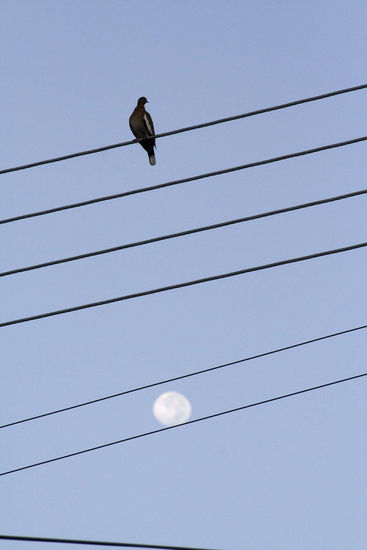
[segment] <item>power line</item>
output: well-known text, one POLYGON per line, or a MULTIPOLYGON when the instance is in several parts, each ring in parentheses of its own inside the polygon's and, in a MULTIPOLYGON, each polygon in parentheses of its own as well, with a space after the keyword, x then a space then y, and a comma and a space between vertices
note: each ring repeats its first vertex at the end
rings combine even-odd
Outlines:
POLYGON ((297 343, 258 354, 241 359, 229 362, 183 375, 178 376, 120 392, 85 402, 55 410, 41 414, 11 422, 0 426, 1 429, 16 425, 64 412, 114 398, 151 388, 210 372, 239 364, 300 347, 306 345, 357 331, 366 329, 367 325, 360 326, 330 334, 297 343))
MULTIPOLYGON (((248 112, 243 114, 236 115, 208 122, 190 126, 162 133, 158 134, 152 137, 159 138, 198 129, 236 120, 246 118, 265 113, 283 109, 335 96, 360 90, 367 88, 367 84, 363 84, 356 86, 338 90, 319 95, 301 99, 290 102, 248 112)), ((78 157, 92 154, 137 143, 142 140, 135 139, 127 141, 74 153, 26 164, 0 170, 0 174, 3 174, 35 167, 43 165, 62 161, 78 157)))
POLYGON ((243 410, 273 402, 327 387, 367 376, 367 372, 360 374, 300 390, 253 403, 245 405, 228 410, 216 413, 188 421, 182 424, 166 427, 132 436, 122 439, 79 451, 60 456, 35 463, 3 472, 0 473, 0 476, 2 476, 32 468, 90 452, 145 437, 169 430, 175 429, 222 416, 243 410))
POLYGON ((44 215, 93 204, 100 202, 113 200, 133 195, 157 190, 198 180, 256 167, 289 159, 307 155, 331 149, 359 143, 367 140, 367 135, 362 137, 326 145, 314 148, 283 155, 246 164, 228 168, 171 181, 151 186, 129 190, 121 193, 100 197, 88 200, 30 213, 20 215, 5 219, 0 220, 0 224, 4 224, 44 215))
POLYGON ((8 540, 28 542, 39 542, 52 543, 71 544, 100 546, 134 548, 139 548, 159 550, 209 550, 209 549, 186 547, 178 546, 156 545, 133 543, 102 541, 90 540, 70 539, 43 537, 20 536, 10 535, 0 535, 0 540, 8 540))
POLYGON ((127 295, 117 297, 57 310, 52 311, 31 316, 7 321, 0 323, 0 328, 3 327, 27 322, 49 317, 73 312, 81 310, 104 305, 168 291, 222 279, 271 268, 321 257, 345 252, 361 248, 367 246, 367 242, 364 242, 345 247, 334 249, 294 258, 288 259, 253 267, 193 280, 185 282, 134 293, 127 295))
POLYGON ((367 188, 349 193, 319 200, 270 211, 236 219, 191 229, 134 242, 68 257, 18 268, 2 272, 0 272, 0 277, 3 277, 52 266, 114 252, 167 240, 224 227, 285 213, 337 201, 362 195, 367 193, 367 188))
POLYGON ((44 313, 28 317, 13 320, 0 323, 0 328, 12 325, 37 320, 43 318, 64 314, 85 309, 104 305, 154 294, 195 285, 212 281, 236 276, 247 273, 268 269, 279 266, 298 262, 325 256, 349 251, 367 246, 367 242, 364 242, 342 248, 324 251, 304 256, 293 258, 240 270, 193 280, 185 282, 157 288, 117 297, 63 309, 44 313))

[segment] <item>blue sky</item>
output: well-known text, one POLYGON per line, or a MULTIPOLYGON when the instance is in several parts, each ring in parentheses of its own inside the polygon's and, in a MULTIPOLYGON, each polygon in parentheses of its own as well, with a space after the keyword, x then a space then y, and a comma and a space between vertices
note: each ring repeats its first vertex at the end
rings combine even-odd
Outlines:
MULTIPOLYGON (((3 0, 0 26, 2 131, 1 168, 131 139, 128 120, 139 96, 145 95, 158 133, 366 82, 365 37, 367 6, 361 1, 337 2, 160 1, 3 0)), ((365 539, 366 385, 364 379, 174 430, 1 478, 0 532, 9 534, 125 541, 240 550, 244 548, 286 550, 363 548, 365 539)), ((1 329, 1 423, 8 422, 366 323, 366 252, 361 250, 1 329)), ((310 156, 2 226, 1 233, 1 271, 332 196, 364 188, 365 142, 310 156)), ((12 319, 366 241, 366 197, 358 198, 6 278, 1 283, 1 321, 12 319)), ((366 135, 366 91, 359 91, 327 100, 157 140, 157 166, 150 167, 145 151, 136 145, 2 176, 1 218, 124 191, 366 135)), ((2 430, 1 471, 159 428, 151 410, 155 399, 162 391, 179 391, 189 398, 195 418, 365 371, 366 337, 360 332, 34 422, 2 430)), ((38 549, 40 544, 0 542, 0 549, 38 549)))

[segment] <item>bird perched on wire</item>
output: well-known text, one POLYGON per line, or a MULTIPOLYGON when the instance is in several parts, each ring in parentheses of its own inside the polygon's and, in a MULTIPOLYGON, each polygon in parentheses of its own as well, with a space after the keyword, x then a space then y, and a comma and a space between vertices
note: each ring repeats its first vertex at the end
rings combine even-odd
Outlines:
POLYGON ((155 134, 153 122, 151 116, 145 109, 145 104, 149 101, 144 97, 140 97, 134 110, 129 119, 129 123, 131 130, 135 137, 139 139, 144 138, 138 143, 147 151, 149 158, 150 165, 155 165, 156 161, 154 151, 155 143, 155 139, 150 137, 155 134))

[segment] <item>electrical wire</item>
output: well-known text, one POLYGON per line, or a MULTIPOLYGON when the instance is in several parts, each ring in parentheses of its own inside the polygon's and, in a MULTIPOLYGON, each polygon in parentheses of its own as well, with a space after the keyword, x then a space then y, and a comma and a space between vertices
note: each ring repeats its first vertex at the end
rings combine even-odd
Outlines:
POLYGON ((132 299, 195 285, 240 275, 248 273, 272 268, 288 264, 295 263, 312 259, 354 250, 367 246, 367 242, 364 242, 336 249, 324 251, 299 257, 279 261, 226 273, 219 274, 207 277, 148 290, 138 292, 126 295, 85 304, 39 314, 27 317, 7 321, 0 323, 0 328, 7 326, 28 322, 54 316, 109 304, 132 299))
POLYGON ((367 371, 360 374, 314 386, 253 403, 205 416, 177 425, 170 426, 132 436, 115 441, 103 444, 64 455, 56 457, 3 472, 0 472, 0 476, 8 475, 17 472, 47 464, 108 447, 145 437, 166 431, 190 425, 229 414, 262 405, 291 397, 313 391, 349 381, 358 379, 367 376, 367 371))
POLYGON ((321 341, 361 330, 366 329, 367 325, 360 326, 330 334, 297 343, 244 358, 211 367, 190 373, 163 380, 120 392, 70 406, 18 420, 5 424, 0 426, 1 429, 28 422, 56 414, 62 413, 68 411, 93 404, 125 395, 177 381, 236 365, 275 354, 297 348, 302 346, 321 341))
MULTIPOLYGON (((287 108, 335 96, 360 90, 367 88, 367 84, 364 84, 330 92, 277 105, 248 112, 243 114, 236 115, 212 121, 157 134, 151 137, 159 138, 207 127, 236 120, 287 108)), ((143 139, 135 139, 127 141, 92 149, 65 155, 44 160, 17 166, 0 170, 0 174, 3 174, 32 168, 43 165, 62 161, 78 157, 92 154, 137 143, 143 139)))
POLYGON ((50 543, 73 544, 95 546, 138 548, 160 550, 210 550, 208 549, 187 547, 166 545, 154 545, 138 543, 115 542, 90 540, 72 539, 41 537, 22 536, 10 535, 0 535, 0 540, 9 540, 27 542, 41 542, 50 543))
POLYGON ((261 213, 214 224, 195 228, 152 238, 90 252, 68 257, 45 262, 1 272, 0 277, 8 276, 26 272, 43 268, 80 260, 96 256, 132 248, 189 235, 197 233, 225 227, 285 213, 346 199, 362 195, 367 193, 367 189, 363 189, 345 194, 310 202, 261 213))
POLYGON ((148 192, 194 181, 260 166, 285 160, 316 153, 332 149, 362 142, 367 140, 367 136, 363 136, 357 138, 313 148, 288 154, 262 160, 224 169, 214 171, 193 176, 146 187, 133 189, 120 193, 101 197, 48 209, 40 211, 28 213, 0 220, 0 224, 4 224, 67 210, 81 207, 101 202, 113 200, 137 194, 148 192))

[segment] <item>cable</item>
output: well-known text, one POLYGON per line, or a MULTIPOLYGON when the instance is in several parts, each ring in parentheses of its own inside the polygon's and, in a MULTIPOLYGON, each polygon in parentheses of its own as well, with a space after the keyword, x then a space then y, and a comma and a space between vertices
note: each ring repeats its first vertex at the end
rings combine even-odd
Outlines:
POLYGON ((0 328, 11 325, 23 323, 49 317, 68 313, 99 306, 159 293, 213 281, 271 268, 325 256, 346 252, 367 246, 367 242, 364 242, 342 248, 324 251, 300 257, 292 258, 258 266, 247 268, 232 272, 220 274, 190 281, 138 292, 131 294, 103 300, 62 309, 39 314, 28 317, 20 318, 0 323, 0 328))
MULTIPOLYGON (((208 122, 182 128, 154 135, 156 139, 163 137, 198 129, 253 116, 287 108, 298 105, 323 99, 338 95, 360 90, 367 88, 367 84, 364 84, 356 86, 338 90, 319 95, 301 99, 286 103, 273 106, 252 111, 242 114, 215 120, 208 122)), ((127 141, 88 150, 65 155, 14 167, 0 170, 0 174, 3 174, 26 169, 57 162, 104 151, 129 145, 140 142, 141 138, 127 141)))
POLYGON ((210 550, 208 549, 204 549, 178 546, 156 545, 133 543, 88 540, 72 539, 67 539, 43 537, 18 536, 10 535, 0 535, 0 540, 26 541, 29 542, 41 542, 52 543, 73 544, 100 546, 119 547, 138 548, 162 550, 210 550))
POLYGON ((342 195, 332 197, 279 209, 253 215, 210 225, 200 227, 157 237, 104 249, 86 253, 46 262, 18 268, 2 272, 0 272, 0 277, 3 277, 38 269, 84 259, 96 256, 154 243, 161 241, 167 240, 224 227, 285 213, 324 204, 362 195, 367 193, 367 188, 342 195))
POLYGON ((166 427, 132 436, 122 439, 79 451, 60 456, 46 460, 10 470, 4 472, 0 472, 0 476, 2 476, 58 461, 90 452, 141 438, 184 426, 190 425, 243 410, 273 402, 298 395, 327 387, 367 376, 367 372, 357 375, 307 388, 279 396, 227 410, 202 417, 177 425, 166 427))
POLYGON ((163 183, 147 187, 134 189, 120 193, 96 198, 80 202, 52 208, 40 211, 20 215, 5 219, 0 220, 0 224, 4 224, 44 215, 93 204, 100 202, 113 200, 137 194, 148 192, 198 180, 256 167, 289 159, 307 155, 331 149, 359 143, 367 140, 367 136, 363 136, 358 138, 336 143, 326 145, 310 149, 292 153, 233 167, 219 170, 163 183))
POLYGON ((107 400, 169 383, 199 375, 257 359, 299 347, 331 338, 357 331, 366 329, 367 325, 360 326, 315 338, 272 350, 230 362, 183 375, 178 376, 149 384, 92 400, 45 413, 26 418, 8 423, 0 426, 1 429, 53 415, 107 400))

